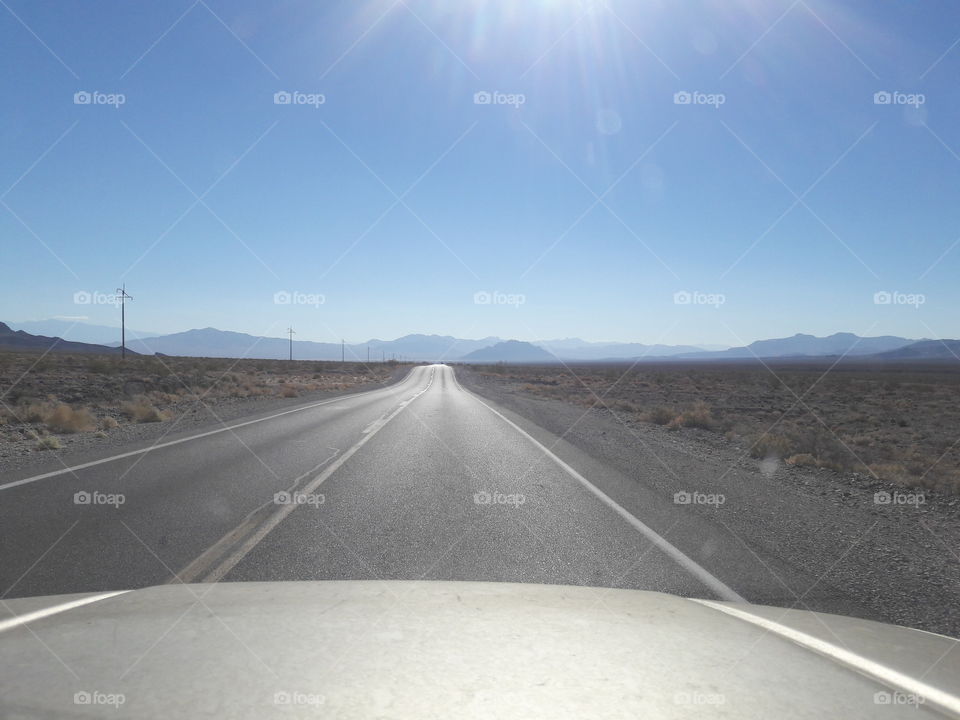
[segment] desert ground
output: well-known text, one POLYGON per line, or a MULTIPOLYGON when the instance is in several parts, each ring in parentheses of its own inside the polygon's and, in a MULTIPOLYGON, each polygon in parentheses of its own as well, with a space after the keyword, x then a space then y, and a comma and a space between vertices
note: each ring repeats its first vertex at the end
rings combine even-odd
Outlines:
POLYGON ((851 361, 833 365, 828 361, 803 362, 699 364, 686 363, 626 364, 559 366, 490 365, 475 368, 475 372, 509 392, 551 399, 608 412, 625 423, 653 423, 681 433, 710 433, 741 448, 744 453, 756 459, 775 459, 791 465, 824 468, 844 473, 857 473, 903 486, 957 493, 960 489, 960 368, 957 364, 868 364, 851 361))
POLYGON ((198 415, 208 420, 255 411, 265 406, 375 387, 404 369, 393 363, 343 363, 337 362, 130 356, 124 359, 112 356, 0 352, 0 465, 38 453, 84 446, 101 441, 129 439, 131 427, 152 424, 170 425, 198 415))

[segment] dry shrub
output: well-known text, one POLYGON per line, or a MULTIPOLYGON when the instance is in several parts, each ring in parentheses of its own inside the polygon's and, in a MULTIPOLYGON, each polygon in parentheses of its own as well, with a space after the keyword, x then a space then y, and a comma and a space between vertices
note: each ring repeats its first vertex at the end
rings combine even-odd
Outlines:
POLYGON ((798 454, 795 454, 789 457, 785 461, 787 464, 802 467, 817 466, 817 461, 814 456, 808 453, 802 453, 798 454))
POLYGON ((913 484, 908 470, 902 464, 896 463, 882 463, 880 464, 871 464, 869 467, 870 471, 880 479, 894 482, 900 484, 913 484))
POLYGON ((821 426, 809 428, 797 429, 791 433, 791 437, 794 453, 812 455, 815 459, 818 466, 831 468, 837 470, 846 470, 857 464, 856 459, 834 434, 821 426))
POLYGON ((18 411, 18 415, 21 421, 29 423, 44 423, 46 418, 53 408, 49 402, 33 402, 18 411))
POLYGON ((693 407, 687 410, 682 413, 682 424, 686 427, 700 428, 709 430, 714 428, 715 422, 709 405, 699 400, 693 407))
POLYGON ((673 417, 667 424, 667 428, 671 430, 677 430, 682 427, 697 428, 712 430, 715 428, 715 423, 708 405, 701 401, 696 403, 690 408, 673 417))
POLYGON ((750 449, 750 455, 755 458, 759 458, 763 459, 772 457, 779 458, 787 457, 795 454, 793 445, 789 439, 781 435, 765 434, 757 439, 750 449))
POLYGON ((66 404, 60 404, 51 410, 45 418, 45 424, 52 430, 63 433, 70 433, 93 430, 96 426, 96 421, 92 414, 86 408, 75 409, 66 404))
POLYGON ((144 423, 161 422, 167 419, 168 416, 153 405, 145 398, 141 396, 132 401, 124 402, 121 408, 123 413, 138 423, 144 423))
POLYGON ((658 425, 667 425, 678 415, 674 409, 663 406, 657 406, 648 413, 648 421, 658 425))
POLYGON ((59 439, 54 436, 37 437, 37 444, 36 448, 39 450, 53 450, 60 449, 61 445, 59 439))
POLYGON ((112 417, 107 416, 101 419, 100 424, 101 429, 106 430, 116 428, 119 424, 117 420, 112 417))
POLYGON ((298 395, 297 389, 295 387, 287 385, 282 388, 280 392, 280 397, 288 398, 297 397, 298 395))

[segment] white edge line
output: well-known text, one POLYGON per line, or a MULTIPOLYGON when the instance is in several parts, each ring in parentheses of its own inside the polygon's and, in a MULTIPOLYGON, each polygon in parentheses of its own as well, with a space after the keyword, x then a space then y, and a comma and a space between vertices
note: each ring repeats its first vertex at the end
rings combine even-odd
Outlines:
POLYGON ((956 715, 960 715, 960 698, 870 659, 836 646, 809 634, 771 620, 753 614, 744 610, 713 601, 692 598, 693 601, 732 616, 777 635, 809 650, 825 656, 865 676, 888 686, 919 696, 940 709, 956 715))
POLYGON ((250 420, 194 435, 154 445, 144 448, 73 466, 63 468, 53 471, 0 485, 0 491, 67 473, 73 472, 120 459, 130 457, 228 431, 290 414, 307 410, 332 403, 365 395, 369 393, 397 388, 411 376, 409 372, 401 381, 385 387, 340 396, 305 406, 284 411, 267 417, 250 420))
POLYGON ((130 592, 129 590, 117 591, 97 594, 92 596, 80 598, 75 600, 19 615, 0 622, 0 632, 6 631, 33 621, 61 613, 79 607, 112 597, 130 592))
POLYGON ((631 525, 666 554, 724 600, 748 604, 748 601, 660 535, 621 506, 532 436, 504 415, 486 403, 473 393, 460 386, 454 370, 454 379, 458 387, 507 423, 537 447, 547 456, 598 498, 622 517, 631 525))
MULTIPOLYGON (((300 506, 292 503, 280 506, 278 510, 270 516, 245 540, 241 546, 200 581, 206 583, 217 583, 244 558, 248 553, 291 513, 300 506)), ((319 475, 297 492, 303 494, 312 493, 395 417, 408 407, 410 403, 428 391, 433 383, 436 372, 434 369, 426 386, 408 400, 403 402, 375 427, 366 431, 362 438, 338 458, 319 475)))

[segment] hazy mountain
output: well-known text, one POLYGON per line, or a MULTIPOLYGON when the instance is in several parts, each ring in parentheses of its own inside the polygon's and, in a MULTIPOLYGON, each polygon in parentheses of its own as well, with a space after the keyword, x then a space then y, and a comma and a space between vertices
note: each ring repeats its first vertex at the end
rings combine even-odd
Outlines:
MULTIPOLYGON (((798 334, 791 337, 756 341, 748 346, 709 352, 695 346, 628 343, 589 342, 576 337, 536 342, 504 341, 500 338, 465 339, 438 335, 412 334, 392 340, 371 339, 366 343, 347 345, 343 348, 346 360, 366 361, 368 349, 371 361, 395 358, 414 361, 519 362, 550 362, 631 361, 647 359, 725 359, 848 355, 854 357, 886 353, 913 345, 919 346, 901 357, 950 358, 947 349, 904 338, 889 336, 861 338, 851 333, 837 333, 826 337, 798 334)), ((284 337, 262 337, 208 327, 154 337, 136 330, 127 330, 128 348, 142 354, 160 353, 179 356, 281 359, 289 356, 289 340, 284 337)), ((102 338, 103 346, 88 342, 90 349, 73 348, 75 352, 113 352, 118 344, 118 328, 52 319, 15 324, 17 328, 45 328, 50 335, 25 332, 17 339, 12 329, 4 325, 10 346, 16 341, 17 347, 48 347, 65 333, 70 337, 59 341, 58 349, 70 349, 66 342, 78 343, 77 338, 102 338)), ((294 340, 294 359, 319 360, 341 360, 341 343, 294 340)))
POLYGON ((556 357, 542 348, 532 343, 512 340, 501 342, 472 352, 460 358, 464 362, 481 362, 488 363, 495 362, 518 363, 548 363, 557 362, 556 357))
POLYGON ((30 334, 21 330, 15 331, 0 321, 0 350, 25 351, 45 351, 98 354, 119 354, 120 350, 116 348, 110 348, 102 345, 67 341, 61 338, 48 336, 30 334))
POLYGON ((457 359, 471 352, 503 341, 498 337, 489 337, 477 340, 456 338, 451 336, 412 334, 390 341, 372 339, 364 345, 355 346, 361 349, 365 358, 366 346, 370 347, 371 359, 382 359, 384 352, 388 360, 392 354, 413 360, 436 360, 457 359))
MULTIPOLYGON (((121 328, 73 321, 65 319, 52 318, 46 320, 15 322, 8 323, 13 330, 21 330, 31 334, 57 337, 71 341, 109 345, 114 344, 119 346, 121 338, 121 328)), ((127 337, 147 337, 156 336, 157 332, 151 332, 131 329, 127 327, 127 337)))
MULTIPOLYGON (((565 349, 582 348, 590 346, 597 343, 586 341, 576 337, 570 338, 543 340, 534 340, 533 344, 546 348, 550 348, 555 351, 565 349)), ((606 343, 598 343, 601 344, 608 344, 606 343)))
MULTIPOLYGON (((289 357, 289 338, 270 338, 212 328, 205 328, 137 340, 128 339, 128 346, 140 352, 149 353, 158 352, 169 355, 213 357, 244 357, 270 359, 281 359, 289 357)), ((472 351, 499 342, 499 337, 480 340, 468 340, 436 335, 409 335, 390 341, 372 339, 367 343, 345 345, 343 355, 347 360, 366 361, 368 346, 370 361, 394 358, 417 361, 454 360, 472 351)), ((341 344, 295 340, 293 344, 293 358, 304 360, 341 360, 341 344)))
POLYGON ((957 361, 960 356, 960 340, 922 340, 891 351, 876 354, 873 358, 887 360, 908 360, 915 359, 920 360, 924 359, 957 361))
POLYGON ((585 361, 592 360, 605 360, 647 358, 659 358, 694 352, 703 352, 700 347, 683 345, 673 346, 657 344, 653 345, 646 345, 639 343, 591 343, 590 345, 577 348, 572 347, 563 349, 548 345, 543 345, 547 350, 564 359, 585 361))
POLYGON ((738 347, 716 352, 704 352, 684 354, 680 358, 712 359, 789 357, 845 355, 853 357, 875 354, 897 349, 917 341, 894 336, 860 337, 851 333, 836 333, 826 337, 817 337, 806 334, 797 334, 791 337, 756 341, 745 347, 738 347))
MULTIPOLYGON (((236 358, 245 357, 267 359, 283 359, 289 357, 289 340, 285 338, 266 338, 208 327, 149 338, 128 340, 128 346, 139 352, 198 357, 217 357, 236 358)), ((339 343, 318 343, 306 341, 294 341, 294 358, 299 359, 324 360, 339 360, 341 356, 341 347, 339 343)), ((347 358, 355 359, 348 353, 347 358)))

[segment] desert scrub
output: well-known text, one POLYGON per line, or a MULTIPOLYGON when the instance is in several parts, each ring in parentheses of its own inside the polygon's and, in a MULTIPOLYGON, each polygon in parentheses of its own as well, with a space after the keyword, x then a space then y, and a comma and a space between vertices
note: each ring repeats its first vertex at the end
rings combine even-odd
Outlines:
POLYGON ((62 433, 74 433, 94 430, 96 426, 96 421, 90 411, 84 408, 75 409, 66 404, 60 404, 51 410, 45 419, 45 424, 50 429, 62 433))
POLYGON ((667 425, 678 415, 674 409, 661 405, 652 409, 647 416, 647 420, 652 423, 659 425, 667 425))
POLYGON ((149 402, 146 398, 139 397, 131 401, 123 403, 121 407, 122 412, 137 423, 144 423, 161 422, 168 419, 168 415, 162 412, 149 402))
POLYGON ((763 459, 772 458, 781 458, 788 457, 795 454, 794 447, 790 439, 783 436, 766 433, 762 435, 754 442, 750 448, 750 455, 755 458, 763 459))
POLYGON ((667 424, 668 429, 676 430, 681 427, 696 428, 711 430, 715 429, 715 423, 709 406, 702 401, 698 401, 691 407, 677 415, 667 424))
POLYGON ((36 449, 39 450, 56 450, 61 448, 61 444, 58 438, 54 436, 49 436, 39 437, 38 435, 36 449))
POLYGON ((31 402, 17 411, 15 416, 22 422, 40 424, 53 431, 63 433, 70 433, 87 431, 95 429, 96 423, 95 419, 89 410, 82 408, 76 409, 64 403, 58 403, 51 401, 31 402))

